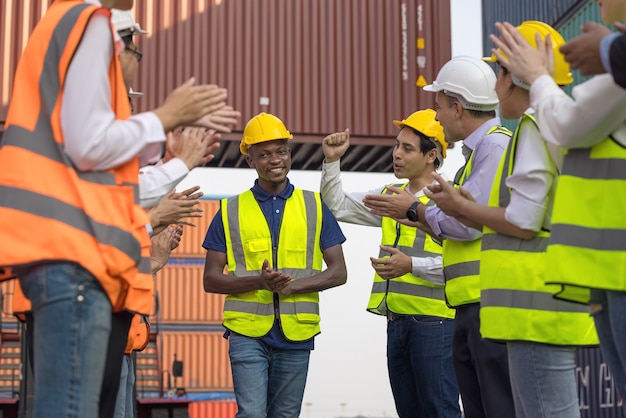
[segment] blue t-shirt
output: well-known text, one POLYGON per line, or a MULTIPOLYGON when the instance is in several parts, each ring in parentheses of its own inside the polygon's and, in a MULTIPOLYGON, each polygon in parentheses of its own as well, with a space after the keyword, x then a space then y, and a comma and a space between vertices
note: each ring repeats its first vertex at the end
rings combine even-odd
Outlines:
MULTIPOLYGON (((281 222, 286 200, 292 196, 295 187, 287 180, 287 186, 277 195, 270 194, 260 187, 257 180, 251 189, 267 220, 272 237, 273 247, 277 248, 281 222)), ((346 240, 335 218, 326 205, 322 201, 322 225, 320 241, 320 246, 322 251, 338 244, 342 244, 346 240)), ((206 249, 226 253, 226 242, 223 221, 222 223, 221 208, 215 215, 210 225, 202 245, 206 249)), ((286 340, 276 320, 268 335, 262 337, 262 341, 272 348, 281 349, 313 349, 313 339, 296 343, 286 340)))

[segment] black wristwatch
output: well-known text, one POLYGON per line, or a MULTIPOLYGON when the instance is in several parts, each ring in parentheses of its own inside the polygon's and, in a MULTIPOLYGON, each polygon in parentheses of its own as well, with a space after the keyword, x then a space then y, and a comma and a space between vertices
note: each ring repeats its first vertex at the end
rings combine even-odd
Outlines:
POLYGON ((418 215, 417 208, 420 203, 419 201, 414 201, 411 205, 407 211, 406 216, 409 221, 416 222, 418 221, 418 215))

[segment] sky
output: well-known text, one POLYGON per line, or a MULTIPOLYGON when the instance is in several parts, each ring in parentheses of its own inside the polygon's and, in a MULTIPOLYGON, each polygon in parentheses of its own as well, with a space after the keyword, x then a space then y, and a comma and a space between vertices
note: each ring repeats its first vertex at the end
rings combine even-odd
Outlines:
MULTIPOLYGON (((380 240, 380 229, 341 223, 341 227, 347 239, 343 246, 348 272, 348 282, 343 286, 322 292, 320 296, 321 324, 322 333, 315 339, 315 348, 312 352, 301 417, 306 418, 369 417, 397 417, 388 379, 386 364, 386 318, 365 311, 369 297, 373 276, 368 256, 377 254, 380 240)), ((451 0, 452 55, 482 55, 480 0, 451 0)), ((233 190, 247 190, 253 183, 257 173, 253 170, 244 170, 203 168, 194 170, 179 186, 180 190, 197 184, 201 185, 206 197, 231 195, 233 190), (209 181, 216 178, 229 178, 228 185, 209 181)), ((367 173, 342 173, 344 190, 348 192, 372 189, 395 181, 394 174, 367 173)), ((291 171, 289 178, 297 187, 312 190, 319 190, 320 172, 291 171)), ((459 147, 449 151, 442 170, 449 178, 453 178, 463 161, 459 147)))

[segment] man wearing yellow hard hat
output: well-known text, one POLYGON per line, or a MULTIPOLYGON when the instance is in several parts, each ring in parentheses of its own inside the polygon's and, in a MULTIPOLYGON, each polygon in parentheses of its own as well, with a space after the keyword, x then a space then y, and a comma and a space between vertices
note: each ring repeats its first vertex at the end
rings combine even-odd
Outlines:
MULTIPOLYGON (((500 169, 495 178, 488 205, 478 204, 439 180, 442 189, 429 194, 440 209, 452 216, 460 216, 484 227, 481 255, 480 278, 481 291, 480 330, 483 338, 506 343, 516 418, 580 417, 575 370, 576 346, 597 345, 597 334, 587 309, 584 305, 552 299, 552 286, 546 285, 545 280, 551 278, 551 269, 546 262, 546 252, 551 226, 551 210, 560 162, 559 147, 545 145, 531 106, 527 84, 511 74, 495 55, 484 60, 500 63, 496 85, 502 116, 508 119, 520 119, 511 141, 501 160, 500 169)), ((564 41, 558 32, 543 22, 525 21, 516 30, 529 42, 536 45, 536 35, 543 39, 550 34, 553 40, 554 81, 562 85, 573 82, 568 66, 558 48, 564 41)))
POLYGON ((347 276, 342 247, 345 238, 336 220, 321 199, 319 193, 294 188, 287 177, 292 164, 289 140, 293 137, 280 119, 271 114, 261 113, 249 121, 244 130, 240 148, 251 168, 256 169, 258 177, 252 189, 221 201, 221 207, 212 221, 203 244, 207 252, 204 276, 204 290, 211 293, 226 294, 223 325, 227 330, 225 337, 229 339, 229 351, 235 395, 238 407, 237 417, 259 416, 276 417, 299 417, 304 392, 310 355, 316 335, 320 333, 319 292, 345 283, 347 276), (328 268, 323 269, 322 260, 328 268))
POLYGON ((340 174, 340 160, 350 145, 349 130, 328 135, 322 142, 322 149, 325 157, 320 188, 323 198, 340 221, 383 228, 379 256, 370 258, 375 271, 373 287, 367 308, 369 312, 387 317, 387 357, 389 377, 397 411, 400 418, 424 417, 443 418, 460 418, 459 394, 452 361, 452 338, 454 311, 446 305, 440 243, 419 229, 399 223, 396 219, 372 213, 362 201, 367 194, 408 194, 415 203, 408 216, 412 216, 417 202, 428 205, 430 201, 421 190, 433 180, 432 172, 442 166, 448 145, 445 140, 442 126, 435 120, 436 113, 432 108, 415 112, 405 119, 393 121, 400 130, 396 138, 392 156, 395 177, 408 180, 394 186, 383 186, 367 192, 343 192, 340 174))
MULTIPOLYGON (((550 76, 550 69, 547 65, 550 42, 540 42, 536 50, 510 25, 505 23, 495 25, 501 34, 500 38, 492 35, 492 41, 507 54, 495 53, 511 72, 530 85, 530 101, 545 140, 567 149, 555 196, 550 240, 547 251, 549 266, 552 272, 547 282, 555 285, 555 297, 590 304, 603 354, 621 396, 626 395, 626 326, 624 320, 626 313, 626 224, 623 217, 626 206, 626 91, 617 85, 610 74, 599 75, 573 88, 571 97, 562 92, 550 76)), ((626 18, 626 5, 610 0, 600 3, 600 11, 605 24, 626 18)))

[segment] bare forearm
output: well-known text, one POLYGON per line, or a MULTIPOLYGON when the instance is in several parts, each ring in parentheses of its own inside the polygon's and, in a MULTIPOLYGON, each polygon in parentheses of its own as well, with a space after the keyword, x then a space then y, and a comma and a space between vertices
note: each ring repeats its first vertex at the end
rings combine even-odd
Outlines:
POLYGON ((345 284, 347 280, 347 273, 345 268, 329 268, 315 275, 309 277, 293 280, 289 285, 292 294, 298 294, 322 291, 327 289, 345 284))

